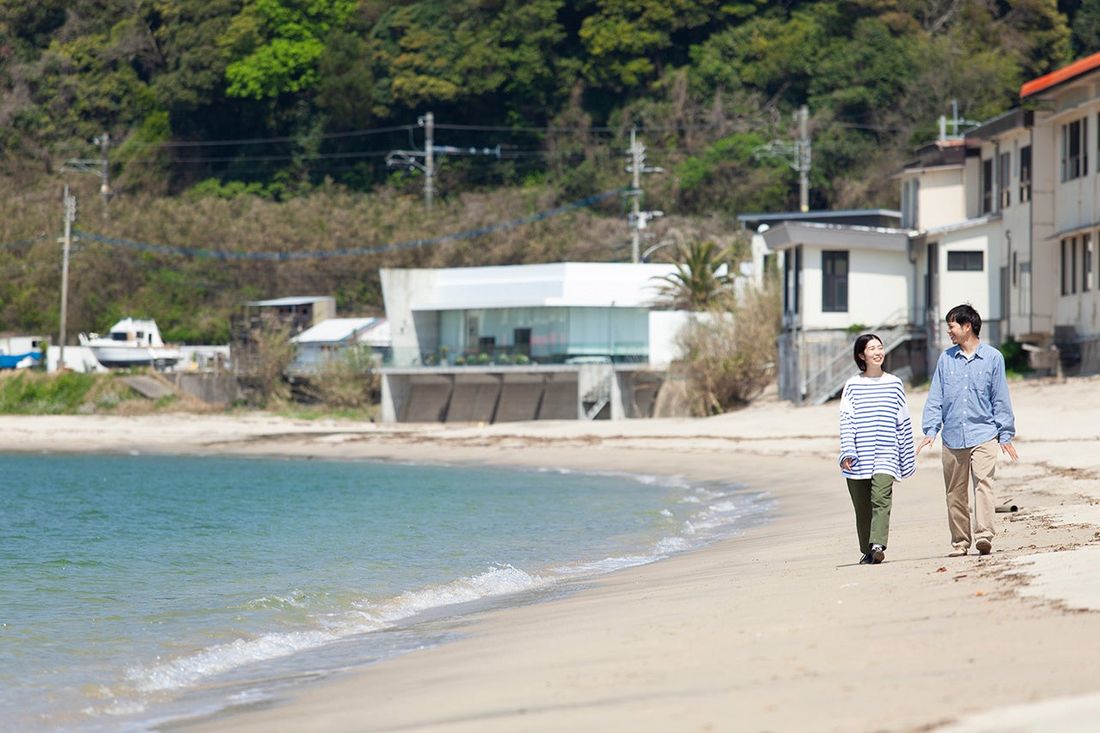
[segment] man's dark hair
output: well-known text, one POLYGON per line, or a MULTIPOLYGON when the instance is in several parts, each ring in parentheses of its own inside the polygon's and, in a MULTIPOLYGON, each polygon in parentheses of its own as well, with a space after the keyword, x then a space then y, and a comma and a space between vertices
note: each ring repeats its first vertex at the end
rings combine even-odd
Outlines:
POLYGON ((947 314, 945 320, 947 323, 956 322, 961 326, 969 324, 971 325, 973 333, 976 337, 980 335, 982 320, 977 311, 969 304, 964 304, 953 307, 947 314))
POLYGON ((875 334, 868 333, 860 336, 856 339, 853 350, 853 354, 855 362, 860 372, 866 371, 866 361, 863 355, 869 342, 873 340, 883 344, 881 339, 875 334))

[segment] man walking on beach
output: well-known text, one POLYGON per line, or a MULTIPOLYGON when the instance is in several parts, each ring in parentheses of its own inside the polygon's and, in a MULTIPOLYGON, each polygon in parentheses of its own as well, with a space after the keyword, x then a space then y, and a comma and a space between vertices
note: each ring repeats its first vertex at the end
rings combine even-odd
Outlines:
POLYGON ((998 350, 980 341, 981 317, 972 306, 965 304, 951 309, 946 316, 949 338, 954 345, 942 353, 936 365, 922 419, 923 437, 916 449, 917 453, 932 443, 942 427, 942 458, 952 550, 948 556, 968 555, 973 535, 975 547, 981 555, 989 554, 992 548, 994 508, 993 484, 998 447, 1014 461, 1019 458, 1011 440, 1015 434, 1014 417, 1009 397, 1003 356, 998 350), (974 525, 972 534, 968 483, 972 474, 974 487, 974 525))

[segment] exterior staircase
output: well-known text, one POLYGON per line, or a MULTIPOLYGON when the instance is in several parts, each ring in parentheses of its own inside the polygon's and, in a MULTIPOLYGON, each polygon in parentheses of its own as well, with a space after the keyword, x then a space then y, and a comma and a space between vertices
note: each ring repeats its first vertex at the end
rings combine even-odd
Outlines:
MULTIPOLYGON (((803 403, 818 405, 823 404, 835 396, 842 390, 845 383, 855 372, 851 341, 824 367, 807 379, 803 403)), ((866 331, 878 335, 882 340, 887 355, 900 346, 919 334, 910 323, 904 322, 898 323, 899 318, 905 318, 906 313, 899 312, 894 314, 882 324, 866 331)))

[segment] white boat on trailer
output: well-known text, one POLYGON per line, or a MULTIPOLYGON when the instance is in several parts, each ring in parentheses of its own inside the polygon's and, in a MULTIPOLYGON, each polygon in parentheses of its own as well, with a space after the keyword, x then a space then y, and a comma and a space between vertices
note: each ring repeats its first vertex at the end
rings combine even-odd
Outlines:
POLYGON ((97 333, 79 334, 78 338, 81 345, 89 348, 94 356, 104 367, 113 368, 144 366, 152 366, 156 368, 164 368, 175 365, 181 358, 181 351, 176 347, 166 345, 154 320, 144 319, 124 318, 116 323, 104 337, 97 333))

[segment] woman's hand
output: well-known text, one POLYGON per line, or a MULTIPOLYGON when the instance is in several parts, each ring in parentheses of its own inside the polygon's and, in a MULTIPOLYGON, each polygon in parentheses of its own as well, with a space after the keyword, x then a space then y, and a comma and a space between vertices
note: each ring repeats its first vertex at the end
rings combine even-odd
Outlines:
POLYGON ((851 457, 845 457, 841 462, 841 466, 843 470, 847 471, 851 471, 853 461, 851 457))

